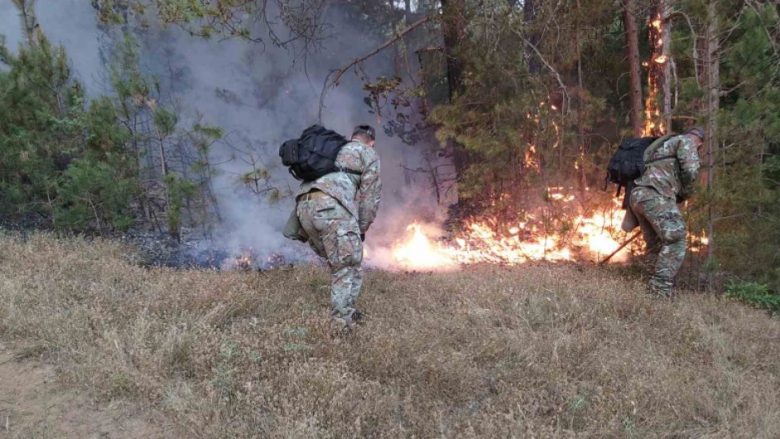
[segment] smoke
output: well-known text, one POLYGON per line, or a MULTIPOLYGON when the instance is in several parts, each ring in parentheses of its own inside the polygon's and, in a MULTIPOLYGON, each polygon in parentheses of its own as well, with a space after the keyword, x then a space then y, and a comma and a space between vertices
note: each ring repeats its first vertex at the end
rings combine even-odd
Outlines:
MULTIPOLYGON (((89 2, 81 0, 37 0, 36 5, 36 17, 41 28, 52 43, 65 47, 71 62, 74 75, 85 87, 86 92, 93 96, 107 91, 103 80, 105 68, 101 58, 100 37, 94 11, 89 2)), ((0 0, 0 34, 5 37, 7 47, 13 52, 17 52, 19 46, 24 40, 22 26, 18 10, 9 0, 0 0)))
MULTIPOLYGON (((199 122, 224 128, 225 138, 213 146, 209 158, 219 171, 212 184, 221 220, 213 232, 211 247, 233 253, 249 249, 260 259, 281 255, 290 260, 308 259, 312 253, 303 245, 285 239, 280 232, 294 206, 293 196, 298 184, 281 164, 277 155, 278 147, 284 140, 298 136, 303 129, 317 121, 322 84, 329 72, 377 47, 382 41, 365 33, 334 6, 329 9, 325 20, 331 24, 328 37, 319 48, 304 57, 301 46, 294 43, 286 48, 234 39, 205 39, 191 36, 187 31, 145 19, 144 26, 129 25, 109 30, 99 29, 95 11, 85 0, 37 0, 37 15, 42 28, 51 41, 64 45, 75 71, 91 95, 109 92, 106 79, 106 59, 124 31, 131 31, 139 41, 142 71, 159 81, 163 103, 177 109, 180 128, 199 122), (254 168, 262 168, 268 177, 253 192, 240 179, 254 168)), ((423 170, 427 164, 423 157, 431 149, 420 144, 409 146, 379 130, 376 147, 382 162, 383 199, 376 225, 369 231, 369 248, 386 247, 405 232, 406 225, 422 217, 429 222, 439 222, 442 216, 428 176, 423 170)), ((347 135, 355 124, 370 123, 379 127, 382 123, 364 101, 363 83, 349 71, 339 85, 328 93, 322 117, 322 125, 347 135)), ((0 33, 5 34, 9 48, 15 49, 22 39, 21 24, 10 0, 0 0, 0 33)), ((368 77, 393 76, 392 49, 364 63, 363 70, 368 77)), ((253 33, 267 35, 268 29, 259 23, 253 33)), ((371 258, 367 259, 380 266, 388 265, 384 258, 371 258)), ((284 28, 276 28, 277 34, 284 34, 284 28)))

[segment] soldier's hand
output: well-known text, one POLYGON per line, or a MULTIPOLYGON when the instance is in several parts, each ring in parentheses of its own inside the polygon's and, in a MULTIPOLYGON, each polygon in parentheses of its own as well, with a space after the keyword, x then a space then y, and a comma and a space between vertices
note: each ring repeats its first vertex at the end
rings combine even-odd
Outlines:
POLYGON ((361 233, 360 236, 361 242, 364 242, 365 240, 365 233, 361 233))

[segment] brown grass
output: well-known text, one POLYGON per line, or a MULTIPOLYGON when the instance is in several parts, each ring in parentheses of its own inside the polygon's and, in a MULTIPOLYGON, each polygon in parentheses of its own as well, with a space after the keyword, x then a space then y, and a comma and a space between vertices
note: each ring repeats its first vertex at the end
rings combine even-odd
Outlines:
POLYGON ((0 235, 0 330, 5 340, 15 340, 23 355, 41 355, 58 368, 61 379, 103 400, 128 400, 151 405, 180 426, 182 437, 718 437, 780 438, 780 321, 764 313, 718 297, 684 294, 673 303, 644 297, 641 281, 613 269, 568 266, 474 267, 452 274, 415 274, 369 273, 360 305, 369 315, 368 323, 349 336, 338 336, 328 321, 328 275, 320 268, 300 268, 262 273, 149 270, 128 263, 119 244, 35 235, 26 240, 0 235))

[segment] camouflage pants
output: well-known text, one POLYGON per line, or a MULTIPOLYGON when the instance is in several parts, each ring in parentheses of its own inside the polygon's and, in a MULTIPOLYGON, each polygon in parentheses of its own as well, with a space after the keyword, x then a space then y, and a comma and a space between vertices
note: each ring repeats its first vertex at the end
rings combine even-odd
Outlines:
POLYGON ((686 232, 684 220, 681 213, 674 200, 668 199, 662 196, 652 188, 638 187, 631 192, 630 205, 639 222, 647 248, 650 257, 656 256, 654 271, 650 280, 650 287, 652 291, 665 295, 671 294, 673 280, 682 265, 686 252, 686 232))
POLYGON ((298 201, 296 211, 302 227, 309 237, 309 243, 316 253, 327 260, 332 276, 331 283, 331 304, 334 317, 342 317, 348 315, 354 310, 354 305, 362 287, 363 275, 361 266, 363 255, 363 251, 358 222, 336 199, 319 192, 316 197, 308 199, 304 198, 298 201))

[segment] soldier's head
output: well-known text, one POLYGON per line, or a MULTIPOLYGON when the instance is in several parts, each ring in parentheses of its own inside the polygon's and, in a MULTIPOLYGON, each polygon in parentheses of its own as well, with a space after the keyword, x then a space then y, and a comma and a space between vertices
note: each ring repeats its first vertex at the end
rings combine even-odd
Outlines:
POLYGON ((352 135, 352 140, 356 140, 361 142, 371 147, 373 147, 375 143, 375 129, 370 125, 359 125, 354 128, 352 135))
POLYGON ((704 130, 699 127, 696 127, 688 129, 688 130, 683 134, 693 139, 697 147, 699 147, 702 145, 704 137, 704 130))

